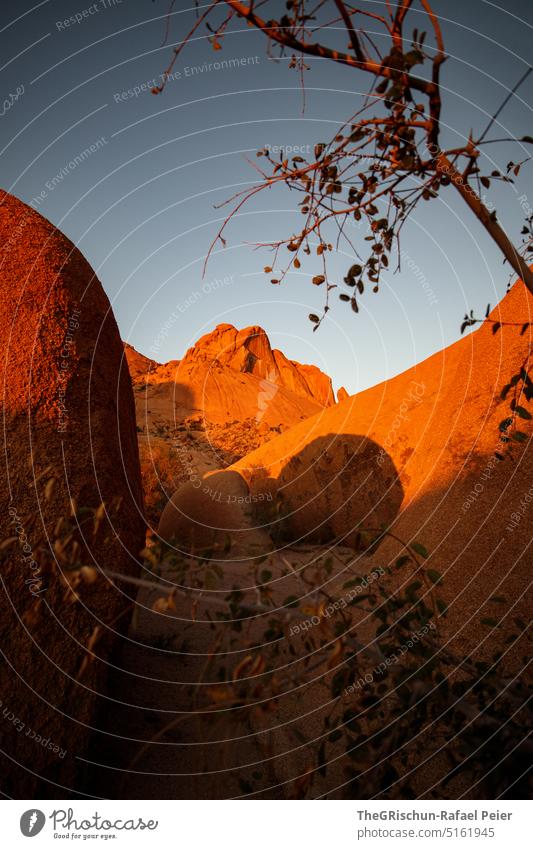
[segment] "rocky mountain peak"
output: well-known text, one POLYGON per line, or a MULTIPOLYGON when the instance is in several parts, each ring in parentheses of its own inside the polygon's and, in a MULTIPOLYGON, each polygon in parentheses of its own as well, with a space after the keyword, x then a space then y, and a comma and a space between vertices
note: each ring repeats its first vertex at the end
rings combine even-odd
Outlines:
POLYGON ((329 406, 335 402, 330 377, 323 373, 317 366, 302 364, 287 358, 279 349, 272 349, 269 338, 263 328, 257 325, 250 326, 239 330, 230 324, 220 324, 211 332, 201 337, 187 352, 182 361, 183 366, 194 363, 216 361, 238 372, 251 374, 259 378, 289 389, 296 394, 309 397, 317 401, 323 406, 329 406))

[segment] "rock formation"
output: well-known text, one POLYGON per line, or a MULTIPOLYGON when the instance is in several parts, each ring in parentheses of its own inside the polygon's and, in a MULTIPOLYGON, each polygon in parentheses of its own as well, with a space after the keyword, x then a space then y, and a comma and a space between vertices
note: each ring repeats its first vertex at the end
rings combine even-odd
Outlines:
MULTIPOLYGON (((281 514, 269 524, 280 548, 289 545, 289 554, 279 560, 286 565, 290 557, 293 571, 282 580, 281 596, 308 598, 309 586, 299 578, 291 543, 299 539, 335 540, 335 551, 346 540, 360 549, 358 536, 383 524, 394 536, 386 534, 379 546, 353 559, 361 574, 393 566, 406 544, 417 544, 417 558, 426 568, 432 585, 425 592, 438 611, 437 626, 445 650, 481 670, 493 668, 495 661, 503 690, 519 676, 527 693, 527 666, 530 654, 526 631, 531 609, 530 561, 533 464, 532 439, 533 374, 531 367, 533 299, 520 280, 478 330, 396 377, 355 396, 294 427, 242 459, 221 475, 237 472, 248 482, 251 496, 267 492, 280 495, 281 514)), ((442 736, 437 721, 424 731, 414 723, 412 740, 399 740, 406 759, 392 762, 400 777, 406 774, 411 794, 477 798, 481 790, 469 777, 469 765, 457 757, 456 743, 442 736)), ((305 757, 294 746, 294 728, 306 739, 321 740, 323 716, 330 711, 329 694, 324 695, 320 681, 310 683, 283 701, 271 734, 271 788, 286 787, 305 771, 305 757)), ((328 770, 313 783, 313 795, 343 793, 346 759, 344 751, 331 749, 328 770)), ((421 578, 415 561, 390 572, 399 599, 421 578)), ((523 742, 495 727, 501 746, 493 761, 501 767, 520 741, 525 761, 526 716, 523 742)), ((353 628, 372 644, 367 617, 352 610, 353 628)), ((340 708, 361 711, 363 694, 343 695, 340 708)), ((341 576, 327 585, 332 598, 343 598, 347 585, 341 576)), ((258 740, 263 738, 268 718, 257 721, 258 740)), ((236 580, 236 566, 223 570, 227 580, 236 580)), ((240 753, 242 764, 253 762, 249 751, 240 753)), ((373 757, 363 748, 364 764, 373 757)), ((201 634, 194 648, 200 652, 201 634)))
MULTIPOLYGON (((401 510, 392 528, 403 541, 419 540, 430 553, 429 565, 445 577, 442 593, 449 604, 449 629, 458 635, 463 652, 479 643, 479 618, 494 615, 493 595, 504 596, 507 601, 497 611, 506 621, 503 631, 516 630, 516 615, 527 617, 529 519, 533 475, 531 358, 533 298, 519 280, 479 329, 402 374, 350 398, 282 434, 230 467, 247 479, 251 492, 278 491, 283 510, 272 528, 280 539, 335 537, 348 541, 356 529, 374 524, 373 513, 387 504, 389 515, 394 516, 401 486, 401 510), (348 470, 355 488, 362 482, 357 456, 361 450, 368 470, 365 486, 375 489, 374 505, 347 508, 349 488, 342 484, 348 470), (357 442, 352 461, 344 446, 357 442), (365 452, 364 443, 379 447, 365 452)), ((394 553, 398 544, 386 538, 376 556, 381 563, 394 553)), ((509 655, 518 656, 518 644, 509 655)))
POLYGON ((303 365, 289 359, 280 351, 271 348, 267 334, 259 327, 250 327, 239 331, 231 325, 223 324, 201 338, 188 350, 183 358, 160 365, 138 353, 132 346, 126 344, 125 352, 134 384, 147 388, 145 395, 136 395, 138 423, 149 428, 156 417, 176 423, 191 415, 199 416, 205 424, 253 419, 258 423, 287 427, 334 403, 331 379, 315 366, 303 365))
MULTIPOLYGON (((206 335, 187 351, 183 358, 159 365, 126 344, 124 349, 133 380, 143 479, 147 496, 147 516, 152 526, 156 527, 161 511, 173 492, 169 487, 171 480, 186 482, 193 473, 198 476, 228 465, 265 443, 292 425, 317 413, 332 403, 331 379, 314 366, 303 366, 287 359, 280 351, 272 350, 267 336, 260 327, 252 327, 239 331, 230 325, 219 325, 213 332, 206 335)), ((215 505, 209 503, 206 508, 211 511, 215 505)))
POLYGON ((3 412, 3 473, 0 479, 2 541, 1 643, 3 658, 0 675, 3 720, 0 725, 1 747, 5 751, 2 791, 17 798, 64 797, 76 791, 80 762, 76 757, 84 755, 99 693, 105 692, 109 651, 116 633, 129 617, 131 588, 103 575, 100 570, 135 573, 144 533, 141 486, 131 385, 118 330, 108 299, 88 263, 70 241, 39 214, 5 192, 0 197, 1 286, 0 290, 1 362, 3 412))
MULTIPOLYGON (((528 696, 525 669, 530 653, 523 634, 528 618, 530 516, 533 507, 529 365, 533 300, 519 283, 482 328, 410 370, 295 425, 227 470, 211 476, 219 490, 245 497, 281 493, 282 514, 269 520, 280 547, 263 561, 226 562, 215 572, 211 561, 199 568, 207 580, 198 599, 176 594, 174 608, 164 608, 168 585, 143 589, 144 615, 131 637, 143 645, 144 688, 138 686, 139 658, 130 647, 116 690, 120 714, 101 745, 124 777, 120 790, 126 798, 164 797, 227 798, 252 794, 253 798, 335 798, 368 792, 384 798, 487 798, 483 784, 472 783, 470 768, 479 750, 467 758, 440 718, 445 698, 435 694, 432 683, 416 674, 424 655, 398 643, 394 630, 385 656, 376 650, 374 636, 386 628, 379 616, 383 600, 406 599, 419 576, 425 603, 433 597, 449 605, 446 617, 437 603, 440 646, 466 664, 472 659, 481 673, 502 653, 499 671, 504 713, 516 711, 516 702, 506 703, 504 694, 517 672, 522 674, 524 703, 528 696), (420 542, 417 559, 435 571, 428 589, 414 560, 387 571, 405 551, 400 542, 387 536, 376 550, 355 553, 341 544, 347 540, 360 549, 355 529, 383 524, 406 543, 420 542), (334 636, 347 630, 362 647, 347 665, 359 685, 343 690, 334 636), (388 735, 381 744, 378 736, 391 714, 364 688, 367 674, 379 681, 384 697, 404 689, 388 735), (211 684, 213 696, 204 726, 198 720, 197 692, 211 684), (298 537, 337 540, 333 546, 291 546, 298 537), (144 747, 131 771, 131 739, 155 741, 144 747), (377 717, 378 735, 368 737, 367 716, 377 717), (227 594, 233 604, 223 617, 218 600, 227 594), (329 604, 317 604, 316 586, 324 586, 329 604), (124 692, 135 693, 135 707, 121 705, 124 692), (231 651, 217 662, 216 655, 225 639, 231 651), (155 702, 162 712, 155 733, 152 717, 155 702), (240 679, 249 681, 247 704, 240 687, 240 679), (297 598, 302 618, 289 616, 297 598), (215 733, 212 710, 222 711, 215 733), (375 594, 369 616, 365 593, 375 594), (125 743, 112 734, 118 727, 127 739, 125 743), (201 684, 191 697, 190 681, 201 684), (349 749, 341 729, 349 728, 349 749), (359 772, 354 789, 347 781, 359 772), (495 330, 494 321, 511 322, 495 330)), ((463 725, 474 723, 479 742, 493 747, 495 771, 507 769, 506 755, 521 741, 500 726, 473 696, 463 725)), ((440 685, 454 703, 464 672, 449 661, 440 668, 440 650, 432 673, 437 683, 439 668, 453 671, 440 685)), ((198 530, 214 517, 205 499, 187 514, 198 530)), ((251 517, 245 510, 224 521, 240 530, 251 517)), ((523 767, 510 771, 509 785, 528 768, 529 752, 523 751, 523 767)), ((98 769, 94 786, 109 780, 110 769, 98 769)), ((160 576, 172 581, 172 562, 160 576)), ((174 502, 186 507, 185 489, 174 502)))
POLYGON ((181 364, 184 369, 192 363, 211 363, 215 361, 232 369, 237 372, 251 374, 272 384, 287 388, 298 395, 310 398, 325 407, 335 403, 330 378, 313 365, 303 365, 288 359, 281 351, 271 348, 267 334, 260 326, 253 326, 238 330, 230 324, 221 324, 216 327, 214 331, 201 337, 195 345, 188 350, 181 364))
POLYGON ((161 367, 162 365, 138 352, 133 346, 124 342, 124 352, 132 382, 135 385, 141 378, 148 379, 151 373, 161 367))
POLYGON ((207 555, 216 559, 231 558, 254 551, 262 556, 270 547, 267 533, 254 528, 254 512, 252 508, 252 500, 246 482, 238 472, 216 471, 191 479, 179 488, 165 507, 159 524, 158 533, 162 539, 176 543, 176 549, 191 552, 200 557, 207 555))
MULTIPOLYGON (((224 451, 244 429, 248 443, 256 438, 255 445, 264 443, 292 425, 324 410, 334 402, 331 380, 316 367, 290 361, 282 352, 272 349, 266 333, 258 326, 238 330, 230 324, 222 324, 191 347, 180 361, 153 369, 138 378, 136 397, 138 422, 142 432, 140 440, 142 454, 146 454, 145 439, 159 438, 164 429, 157 430, 157 422, 170 431, 184 421, 194 431, 194 425, 217 453, 213 466, 220 467, 224 451), (231 434, 221 433, 222 427, 230 429, 231 434)), ((215 542, 220 550, 229 534, 232 538, 232 556, 248 544, 268 543, 264 533, 255 536, 232 529, 224 487, 214 496, 210 495, 212 487, 202 475, 214 471, 194 449, 199 441, 191 436, 188 443, 180 447, 179 456, 189 458, 191 468, 187 480, 166 508, 159 526, 159 533, 168 540, 173 538, 187 550, 208 546, 215 542)), ((249 526, 250 518, 247 512, 245 525, 249 526)), ((240 479, 247 493, 247 485, 240 479)), ((127 351, 128 359, 133 355, 127 351)))

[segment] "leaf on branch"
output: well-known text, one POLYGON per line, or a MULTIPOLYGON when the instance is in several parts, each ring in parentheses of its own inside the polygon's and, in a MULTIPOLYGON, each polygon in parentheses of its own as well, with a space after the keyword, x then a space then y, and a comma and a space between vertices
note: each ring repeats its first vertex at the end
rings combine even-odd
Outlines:
POLYGON ((424 60, 423 54, 419 50, 413 49, 415 50, 410 51, 404 55, 404 60, 409 69, 410 68, 417 64, 423 64, 424 60))
POLYGON ((461 335, 463 334, 466 328, 474 325, 477 323, 477 319, 472 318, 465 315, 465 317, 460 329, 461 335))
POLYGON ((430 557, 429 556, 429 554, 426 548, 420 543, 415 541, 411 544, 411 548, 417 553, 424 558, 430 557))
POLYGON ((407 555, 402 555, 396 560, 396 564, 395 565, 397 569, 401 568, 403 566, 411 560, 411 558, 407 555))
POLYGON ((511 384, 509 383, 502 388, 500 395, 501 400, 505 400, 506 397, 508 393, 511 388, 511 384))
POLYGON ((428 569, 426 573, 428 577, 432 582, 434 584, 438 584, 440 583, 442 579, 442 575, 437 571, 433 569, 428 569))

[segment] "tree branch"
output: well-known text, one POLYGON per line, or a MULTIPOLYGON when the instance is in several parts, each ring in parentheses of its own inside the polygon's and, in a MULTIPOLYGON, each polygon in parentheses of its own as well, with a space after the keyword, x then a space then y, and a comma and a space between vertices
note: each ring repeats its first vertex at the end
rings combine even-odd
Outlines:
POLYGON ((533 273, 527 263, 514 246, 497 220, 495 214, 489 212, 477 194, 456 169, 445 154, 441 152, 436 159, 436 168, 438 173, 449 178, 463 199, 498 246, 511 266, 527 287, 533 295, 533 273))
MULTIPOLYGON (((265 21, 253 11, 252 7, 245 6, 240 0, 224 0, 237 14, 244 18, 266 34, 268 38, 280 44, 305 54, 327 59, 359 69, 371 74, 376 77, 392 78, 396 71, 392 68, 367 58, 362 61, 346 53, 332 49, 318 43, 308 44, 283 31, 279 26, 273 26, 265 21)), ((406 74, 406 82, 410 87, 427 95, 431 95, 434 83, 406 74)), ((403 0, 404 5, 410 5, 412 0, 403 0)))
POLYGON ((447 58, 444 51, 444 43, 440 26, 438 19, 427 0, 421 0, 421 3, 431 22, 434 32, 437 48, 437 52, 433 60, 432 75, 433 90, 429 96, 429 101, 431 121, 432 126, 428 136, 428 140, 430 144, 437 145, 439 136, 441 103, 440 92, 440 68, 442 64, 447 58))
POLYGON ((533 67, 530 66, 524 73, 515 85, 505 98, 500 106, 491 118, 487 126, 477 141, 477 144, 481 143, 500 114, 506 105, 529 75, 533 71, 533 67))
POLYGON ((365 62, 365 57, 361 48, 357 34, 353 27, 350 15, 345 6, 343 0, 335 0, 335 3, 341 15, 350 36, 352 48, 357 59, 361 62, 365 62))

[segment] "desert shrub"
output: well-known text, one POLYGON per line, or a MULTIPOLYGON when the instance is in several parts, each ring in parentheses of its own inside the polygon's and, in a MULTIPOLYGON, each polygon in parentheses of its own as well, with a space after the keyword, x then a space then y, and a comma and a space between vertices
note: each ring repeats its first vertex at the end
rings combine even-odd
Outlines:
MULTIPOLYGON (((514 634, 501 631, 507 600, 499 595, 490 600, 494 613, 479 620, 479 628, 492 630, 493 656, 483 660, 452 648, 443 628, 447 615, 443 577, 428 565, 428 553, 421 543, 396 541, 401 549, 392 560, 379 565, 340 547, 295 549, 258 558, 245 576, 246 591, 234 584, 228 590, 223 568, 205 550, 201 559, 184 556, 160 542, 153 542, 141 553, 151 577, 140 579, 88 566, 80 536, 89 546, 105 531, 106 506, 86 510, 72 503, 70 513, 58 521, 50 544, 36 545, 34 556, 44 580, 56 584, 74 606, 96 582, 114 580, 159 590, 152 610, 166 616, 178 610, 173 649, 179 655, 194 639, 194 627, 209 628, 211 645, 199 684, 189 684, 190 715, 197 724, 205 723, 205 740, 216 732, 218 740, 237 738, 245 722, 251 736, 272 723, 282 722, 289 741, 294 777, 283 786, 284 797, 307 798, 326 792, 330 773, 342 761, 342 782, 337 771, 332 784, 347 798, 413 798, 420 794, 417 778, 434 756, 440 758, 441 779, 423 795, 442 799, 473 787, 474 798, 520 797, 524 793, 532 753, 526 730, 531 724, 531 684, 511 674, 504 659, 508 649, 519 642, 526 624, 515 618, 514 634), (319 730, 300 719, 319 690, 319 730), (287 700, 296 692, 295 721, 287 722, 287 700), (298 591, 286 596, 279 588, 287 578, 298 591), (296 551, 301 562, 290 562, 296 551)), ((255 769, 240 778, 242 794, 269 793, 263 770, 255 769)), ((88 637, 77 677, 84 677, 103 629, 97 625, 88 637)), ((20 550, 20 539, 15 535, 0 542, 0 565, 20 550)), ((158 446, 153 465, 161 459, 164 472, 169 477, 175 469, 169 446, 158 446)), ((24 621, 30 625, 44 601, 38 594, 24 621)), ((160 739, 185 717, 183 712, 156 735, 160 739)), ((53 479, 47 483, 44 498, 51 496, 53 479)), ((133 757, 135 765, 146 745, 133 757)))
POLYGON ((155 438, 145 441, 140 441, 139 450, 146 518, 152 527, 157 527, 161 513, 166 503, 184 479, 184 470, 180 458, 169 444, 155 438))
MULTIPOLYGON (((185 558, 159 544, 146 548, 147 567, 175 585, 171 593, 163 582, 153 610, 165 615, 178 609, 179 622, 189 621, 189 627, 176 627, 175 652, 190 648, 196 619, 208 622, 212 640, 201 684, 190 684, 191 718, 206 725, 205 736, 216 734, 217 740, 239 740, 244 722, 251 737, 278 721, 289 739, 284 749, 295 752, 289 773, 296 777, 282 786, 285 798, 311 798, 327 791, 329 779, 337 794, 350 798, 415 798, 423 785, 428 798, 456 797, 471 788, 475 798, 497 798, 517 779, 511 794, 521 794, 531 753, 525 729, 531 723, 531 686, 510 674, 505 661, 506 650, 519 642, 521 627, 517 621, 515 634, 501 633, 498 611, 506 599, 493 598, 494 617, 481 619, 478 627, 493 630, 494 655, 487 661, 452 648, 443 628, 447 615, 442 576, 427 565, 428 551, 417 541, 403 547, 393 560, 364 573, 365 558, 355 558, 347 549, 314 550, 302 567, 277 553, 260 558, 246 580, 247 591, 235 585, 225 593, 225 571, 203 551, 204 559, 185 558), (315 703, 321 726, 320 733, 310 732, 306 713, 315 703), (294 578, 291 595, 279 596, 280 577, 294 578), (440 779, 432 786, 432 758, 438 760, 440 779), (335 561, 340 559, 342 579, 337 580, 335 561), (294 711, 294 718, 287 722, 288 710, 294 711)), ((243 772, 240 783, 243 795, 269 794, 264 771, 243 772)), ((163 731, 171 732, 172 721, 163 731)))

